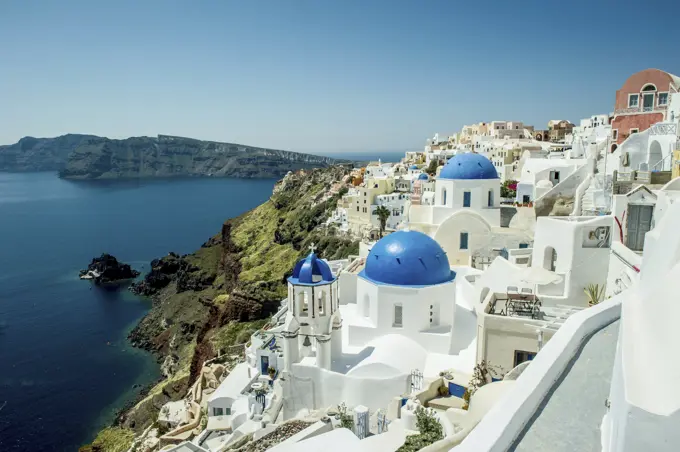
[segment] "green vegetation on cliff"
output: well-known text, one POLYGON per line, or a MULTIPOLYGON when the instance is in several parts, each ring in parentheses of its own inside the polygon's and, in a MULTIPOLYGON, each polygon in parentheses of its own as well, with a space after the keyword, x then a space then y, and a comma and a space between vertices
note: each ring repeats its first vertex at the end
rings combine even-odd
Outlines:
POLYGON ((172 254, 151 263, 152 270, 137 288, 138 292, 153 296, 153 307, 130 335, 135 345, 157 352, 162 363, 161 367, 166 378, 148 392, 143 399, 119 417, 118 426, 139 433, 155 421, 162 406, 169 401, 181 399, 196 379, 203 363, 234 345, 243 343, 279 309, 281 300, 287 295, 286 280, 297 260, 309 252, 308 247, 313 241, 321 258, 337 259, 358 253, 358 242, 337 235, 323 224, 345 190, 331 193, 330 188, 350 172, 344 165, 291 173, 277 184, 270 199, 251 211, 225 222, 220 233, 210 239, 197 252, 184 256, 172 254))

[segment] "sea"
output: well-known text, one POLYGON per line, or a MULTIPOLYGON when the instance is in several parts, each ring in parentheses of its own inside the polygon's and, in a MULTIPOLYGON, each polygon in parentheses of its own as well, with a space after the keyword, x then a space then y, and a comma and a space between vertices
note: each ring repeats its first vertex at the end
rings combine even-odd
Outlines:
MULTIPOLYGON (((0 452, 77 451, 78 447, 91 441, 99 430, 112 422, 118 410, 135 400, 141 389, 159 379, 159 367, 153 355, 130 346, 126 336, 150 308, 150 300, 135 296, 125 289, 102 289, 78 278, 79 270, 87 267, 92 258, 106 252, 144 273, 149 270, 149 262, 170 252, 190 253, 219 231, 222 223, 259 205, 271 195, 275 181, 220 178, 155 179, 122 181, 70 181, 59 179, 55 173, 0 173, 0 452)), ((403 153, 344 153, 336 156, 358 160, 397 161, 403 153)))

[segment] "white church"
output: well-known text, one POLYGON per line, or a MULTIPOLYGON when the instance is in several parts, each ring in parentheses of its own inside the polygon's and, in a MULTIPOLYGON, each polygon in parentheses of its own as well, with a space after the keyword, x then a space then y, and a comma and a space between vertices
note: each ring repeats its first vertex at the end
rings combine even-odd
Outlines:
POLYGON ((285 399, 291 401, 284 405, 284 417, 292 417, 305 409, 316 409, 346 403, 351 406, 361 404, 372 409, 385 408, 397 395, 409 393, 409 378, 413 369, 421 369, 425 378, 438 376, 441 371, 457 372, 469 377, 475 364, 475 315, 469 307, 456 304, 455 274, 444 251, 434 239, 419 231, 398 231, 383 238, 375 244, 366 258, 354 262, 336 278, 327 264, 313 252, 296 265, 288 282, 288 310, 284 324, 276 329, 283 341, 284 359, 282 376, 285 399))
POLYGON ((412 204, 409 211, 409 227, 425 233, 436 240, 447 254, 451 265, 470 265, 472 255, 477 251, 490 249, 494 235, 501 237, 513 248, 517 248, 526 236, 526 231, 514 231, 505 227, 501 228, 500 181, 497 169, 489 159, 478 153, 458 153, 442 167, 434 182, 434 203, 412 204))

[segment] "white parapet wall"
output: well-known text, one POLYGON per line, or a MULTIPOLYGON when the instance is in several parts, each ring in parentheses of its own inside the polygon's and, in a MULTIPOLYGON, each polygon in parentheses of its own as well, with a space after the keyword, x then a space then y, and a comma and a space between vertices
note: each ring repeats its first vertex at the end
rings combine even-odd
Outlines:
POLYGON ((499 452, 508 450, 535 413, 547 394, 566 369, 585 339, 597 331, 619 318, 621 311, 621 301, 625 294, 620 294, 593 307, 581 311, 571 316, 545 346, 519 378, 516 387, 496 404, 462 443, 453 449, 457 452, 499 452))

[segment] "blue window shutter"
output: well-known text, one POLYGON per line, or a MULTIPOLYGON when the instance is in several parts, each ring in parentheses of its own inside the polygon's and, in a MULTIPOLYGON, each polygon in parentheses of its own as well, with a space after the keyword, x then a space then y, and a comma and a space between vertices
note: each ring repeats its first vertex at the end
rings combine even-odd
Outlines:
POLYGON ((461 232, 460 235, 460 249, 465 250, 469 249, 468 248, 468 233, 466 232, 461 232))
POLYGON ((466 191, 464 194, 463 207, 470 207, 471 201, 471 192, 466 191))
POLYGON ((520 243, 519 245, 519 249, 526 249, 528 248, 528 244, 526 243, 520 243))

